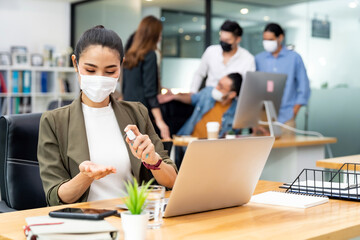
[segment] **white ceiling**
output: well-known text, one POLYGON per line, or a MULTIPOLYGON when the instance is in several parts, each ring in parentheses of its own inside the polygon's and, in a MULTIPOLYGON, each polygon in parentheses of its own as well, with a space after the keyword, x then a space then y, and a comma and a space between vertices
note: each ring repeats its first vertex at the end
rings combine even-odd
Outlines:
MULTIPOLYGON (((150 1, 142 0, 142 7, 149 7, 153 6, 160 7, 164 9, 168 9, 181 10, 185 11, 203 13, 205 8, 205 0, 154 0, 150 1)), ((249 4, 255 6, 257 5, 263 7, 275 7, 286 6, 306 2, 323 1, 321 0, 213 0, 213 8, 215 4, 218 6, 224 3, 232 3, 248 5, 249 4)))
POLYGON ((276 7, 283 6, 292 5, 298 3, 320 1, 318 0, 221 0, 224 1, 239 3, 246 3, 259 5, 276 7))

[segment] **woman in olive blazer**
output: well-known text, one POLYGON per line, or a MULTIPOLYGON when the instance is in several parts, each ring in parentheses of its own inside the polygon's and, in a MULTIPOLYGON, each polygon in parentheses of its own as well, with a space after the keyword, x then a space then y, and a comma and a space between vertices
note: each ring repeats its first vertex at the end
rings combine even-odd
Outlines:
POLYGON ((40 122, 38 148, 38 158, 41 177, 48 205, 57 205, 61 204, 87 201, 90 195, 97 196, 93 199, 104 199, 104 194, 111 197, 120 196, 124 181, 132 175, 140 182, 154 178, 158 183, 171 188, 176 178, 176 168, 174 164, 169 158, 160 139, 155 132, 150 120, 147 109, 141 103, 133 102, 117 101, 111 94, 115 89, 120 72, 123 55, 121 39, 116 33, 101 26, 97 26, 86 31, 80 39, 75 49, 75 54, 71 57, 78 73, 81 91, 80 96, 67 106, 43 113, 40 122), (86 110, 95 113, 100 113, 106 109, 110 114, 101 119, 102 115, 86 115, 86 110), (131 129, 136 136, 135 140, 131 142, 124 132, 131 129), (98 122, 112 127, 105 130, 100 130, 98 122), (115 191, 102 192, 101 186, 107 186, 111 191, 116 184, 115 191), (107 143, 103 146, 111 146, 109 151, 99 146, 100 143, 107 143), (125 170, 125 174, 117 169, 111 165, 115 164, 119 170, 125 170), (107 178, 111 174, 117 178, 107 178), (89 139, 96 145, 91 145, 89 139), (98 137, 103 133, 103 138, 98 137), (105 180, 99 183, 99 179, 105 180), (96 124, 91 125, 89 121, 96 124), (116 152, 117 148, 122 150, 116 152), (112 179, 117 179, 115 183, 112 179))
MULTIPOLYGON (((57 194, 59 186, 63 183, 71 179, 79 173, 79 166, 81 162, 90 159, 83 114, 82 113, 80 96, 70 105, 47 112, 42 115, 39 134, 39 141, 38 156, 43 184, 48 205, 58 205, 62 203, 57 194)), ((138 126, 140 132, 148 134, 155 146, 156 152, 160 155, 164 162, 176 168, 175 164, 169 158, 165 149, 164 151, 163 144, 155 132, 149 118, 147 109, 140 103, 120 101, 116 101, 114 97, 110 95, 110 100, 112 104, 120 129, 124 129, 128 124, 134 124, 138 126)), ((130 159, 132 172, 138 181, 147 181, 153 178, 151 171, 145 168, 139 159, 135 158, 132 154, 127 144, 130 159)), ((79 202, 83 202, 87 200, 89 188, 79 200, 79 202)))

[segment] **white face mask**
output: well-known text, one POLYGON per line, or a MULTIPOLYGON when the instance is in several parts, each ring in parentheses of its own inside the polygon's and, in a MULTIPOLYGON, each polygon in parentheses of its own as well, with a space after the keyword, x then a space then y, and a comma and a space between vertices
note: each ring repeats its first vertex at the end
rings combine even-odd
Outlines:
POLYGON ((80 88, 84 93, 91 101, 99 103, 100 102, 104 101, 109 95, 115 91, 117 84, 117 82, 118 78, 107 77, 103 76, 91 75, 82 75, 79 70, 79 68, 78 67, 78 71, 81 78, 80 88))
POLYGON ((265 50, 266 51, 272 53, 276 51, 278 47, 277 41, 275 40, 263 40, 263 46, 265 50))
POLYGON ((218 90, 219 89, 214 88, 212 91, 212 96, 216 101, 221 102, 223 101, 223 93, 218 90))

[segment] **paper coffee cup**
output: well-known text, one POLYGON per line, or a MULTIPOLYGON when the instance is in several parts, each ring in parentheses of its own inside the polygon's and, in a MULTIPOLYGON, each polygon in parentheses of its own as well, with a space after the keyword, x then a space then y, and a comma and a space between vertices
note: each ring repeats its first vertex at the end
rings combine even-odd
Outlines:
POLYGON ((207 130, 207 135, 208 139, 217 139, 218 137, 220 126, 221 125, 217 122, 209 122, 206 124, 207 130))

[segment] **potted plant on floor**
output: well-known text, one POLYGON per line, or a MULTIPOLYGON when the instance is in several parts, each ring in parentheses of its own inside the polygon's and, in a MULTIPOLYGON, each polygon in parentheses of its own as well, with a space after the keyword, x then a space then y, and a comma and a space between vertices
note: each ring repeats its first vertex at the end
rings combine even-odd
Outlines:
POLYGON ((144 185, 144 181, 140 187, 137 181, 134 177, 132 184, 130 180, 124 183, 127 191, 128 197, 125 198, 124 203, 129 210, 121 213, 122 224, 125 238, 125 240, 142 240, 146 238, 146 233, 149 216, 149 214, 144 211, 145 207, 145 201, 147 197, 147 190, 154 179, 151 179, 148 183, 144 185))

